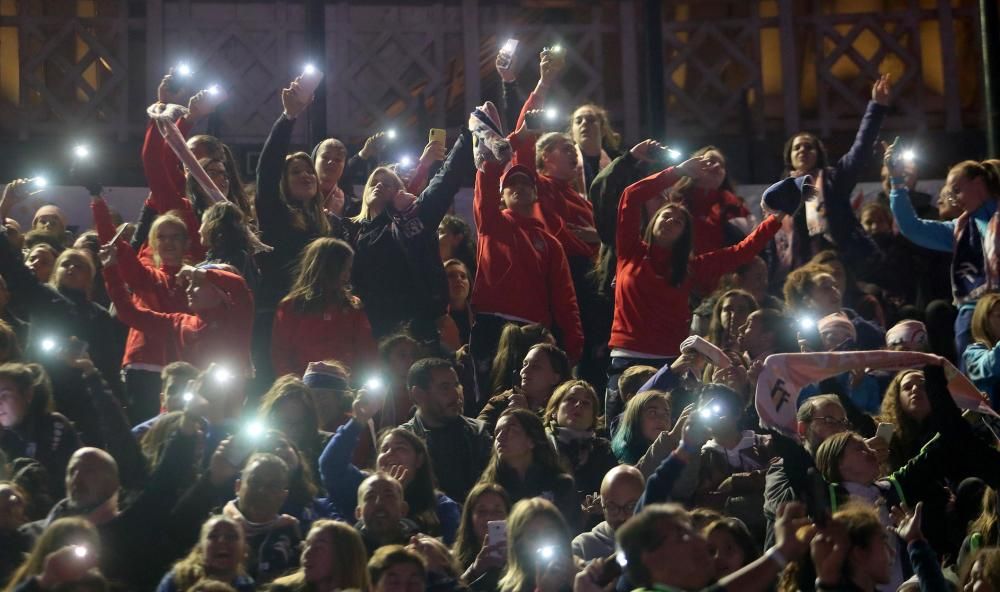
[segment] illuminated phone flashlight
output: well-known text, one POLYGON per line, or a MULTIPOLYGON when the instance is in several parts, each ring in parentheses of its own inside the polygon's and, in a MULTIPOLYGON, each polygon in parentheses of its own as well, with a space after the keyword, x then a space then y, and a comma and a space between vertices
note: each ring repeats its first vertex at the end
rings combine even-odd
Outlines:
POLYGON ((514 39, 508 39, 503 46, 501 50, 509 54, 513 52, 518 42, 514 39))
POLYGON ((547 545, 539 548, 536 551, 539 557, 544 560, 551 560, 555 555, 555 545, 547 545))
POLYGON ((547 121, 554 121, 558 118, 559 114, 558 110, 555 107, 545 108, 544 114, 547 121))
POLYGON ((205 90, 209 95, 216 96, 221 92, 221 87, 217 84, 212 84, 205 90))
POLYGON ((193 71, 187 62, 181 62, 177 64, 175 69, 175 73, 182 77, 188 77, 192 75, 193 71))
POLYGON ((915 150, 911 149, 906 149, 908 150, 903 151, 901 155, 901 159, 906 162, 913 162, 916 158, 916 154, 915 150))
POLYGON ((385 132, 386 137, 390 140, 395 140, 397 136, 397 133, 395 129, 391 128, 385 132))
POLYGON ((54 351, 57 346, 57 342, 55 338, 51 337, 47 337, 42 339, 40 344, 43 352, 50 353, 54 351))
POLYGON ((675 149, 671 148, 667 148, 666 152, 668 157, 670 161, 675 162, 681 161, 682 153, 675 149))
POLYGON ((91 154, 91 150, 89 146, 85 144, 77 144, 73 149, 73 156, 79 159, 83 159, 88 158, 91 154))
POLYGON ((797 319, 797 323, 800 329, 806 331, 815 329, 817 325, 815 318, 811 316, 807 315, 803 315, 797 319))
POLYGON ((381 391, 384 387, 384 383, 380 378, 376 377, 372 377, 367 380, 364 384, 365 389, 371 391, 376 392, 381 391))
POLYGON ((229 369, 225 367, 219 366, 213 372, 213 377, 215 381, 219 384, 225 384, 229 382, 233 379, 233 373, 229 369))
POLYGON ((400 159, 399 164, 404 167, 409 168, 413 163, 413 158, 409 155, 403 155, 400 159))
POLYGON ((190 392, 186 392, 182 394, 182 399, 184 403, 190 403, 194 398, 194 394, 190 392))
POLYGON ((80 559, 87 557, 88 553, 88 549, 82 545, 75 545, 73 548, 73 552, 76 557, 80 559))
POLYGON ((563 50, 563 46, 560 44, 555 44, 550 48, 551 52, 556 53, 561 53, 563 50))
POLYGON ((262 422, 254 420, 245 425, 244 431, 246 435, 253 439, 256 439, 262 436, 266 430, 265 426, 262 422))
POLYGON ((306 63, 303 69, 303 75, 312 75, 316 74, 317 70, 314 64, 310 63, 306 63))
POLYGON ((44 176, 38 176, 33 177, 33 183, 36 187, 41 188, 47 187, 49 183, 48 179, 44 176))

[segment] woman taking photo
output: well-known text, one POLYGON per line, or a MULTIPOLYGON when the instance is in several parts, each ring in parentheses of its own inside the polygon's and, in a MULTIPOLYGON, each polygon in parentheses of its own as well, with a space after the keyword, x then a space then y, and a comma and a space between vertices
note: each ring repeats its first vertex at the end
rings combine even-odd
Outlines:
POLYGON ((571 551, 572 533, 560 511, 548 500, 537 498, 521 500, 515 504, 508 520, 507 567, 499 583, 499 592, 555 592, 572 589, 572 584, 575 573, 571 551))
POLYGON ((360 300, 351 294, 350 281, 354 252, 347 243, 333 238, 318 238, 307 246, 298 265, 295 280, 288 294, 282 300, 275 315, 271 341, 271 357, 274 369, 277 375, 292 374, 300 377, 311 361, 334 359, 344 363, 356 375, 363 368, 372 366, 376 358, 376 346, 366 312, 362 308, 360 300))
MULTIPOLYGON (((537 415, 523 408, 509 409, 502 414, 494 432, 494 452, 479 482, 500 485, 515 503, 522 499, 541 496, 551 500, 570 524, 577 524, 579 520, 580 506, 572 476, 566 473, 560 462, 558 454, 546 436, 544 425, 537 415)), ((570 542, 567 538, 567 549, 570 542)))
MULTIPOLYGON (((788 312, 800 319, 811 319, 814 323, 829 315, 842 314, 848 318, 854 327, 856 335, 855 346, 858 351, 881 349, 885 343, 885 336, 883 331, 851 310, 843 307, 842 292, 833 268, 827 265, 807 264, 788 274, 784 286, 785 301, 788 312)), ((815 329, 811 329, 807 339, 819 338, 815 329)), ((816 342, 811 347, 818 347, 820 343, 816 342)))
POLYGON ((331 520, 320 520, 313 524, 307 535, 302 551, 300 563, 301 567, 295 573, 276 579, 271 585, 270 592, 335 592, 343 590, 358 590, 362 592, 370 590, 369 574, 366 566, 367 554, 361 537, 354 528, 344 523, 331 520))
POLYGON ((84 518, 60 518, 49 524, 42 532, 31 552, 7 583, 4 592, 14 592, 27 583, 26 590, 51 590, 63 585, 70 586, 83 580, 101 576, 96 568, 101 554, 100 538, 97 529, 84 518))
POLYGON ((480 483, 471 490, 464 503, 462 516, 455 544, 452 551, 454 556, 464 571, 462 578, 471 590, 485 592, 491 590, 495 590, 504 566, 507 553, 505 541, 490 541, 488 537, 488 523, 495 521, 506 521, 511 510, 511 503, 508 495, 498 484, 480 483))
POLYGON ((990 222, 997 210, 997 200, 1000 195, 1000 169, 991 161, 963 161, 951 167, 941 192, 941 199, 961 208, 962 213, 957 220, 940 221, 918 219, 909 198, 909 191, 905 183, 902 159, 898 158, 900 148, 895 141, 886 151, 885 159, 891 178, 890 206, 901 234, 918 246, 933 250, 952 253, 952 291, 954 302, 959 311, 954 323, 956 352, 961 356, 973 339, 971 335, 972 316, 978 299, 986 293, 997 289, 1000 282, 988 261, 988 253, 992 253, 990 222))
POLYGON ((502 413, 509 408, 522 408, 536 412, 540 417, 556 387, 571 377, 571 367, 565 353, 555 346, 548 343, 541 343, 531 347, 524 358, 520 371, 520 384, 511 389, 490 398, 477 419, 485 422, 489 428, 493 429, 502 413))
MULTIPOLYGON (((420 532, 434 536, 441 536, 448 546, 454 542, 460 519, 460 509, 457 503, 436 489, 436 480, 426 444, 411 432, 400 428, 394 428, 382 433, 379 443, 375 469, 390 474, 401 483, 408 508, 407 517, 417 523, 420 532)), ((329 494, 334 509, 340 516, 354 516, 359 486, 368 475, 350 462, 362 431, 368 429, 369 421, 378 411, 384 401, 362 391, 353 406, 354 417, 337 430, 319 459, 322 481, 329 494)))
POLYGON ((738 245, 692 256, 693 222, 689 211, 679 204, 667 203, 654 214, 644 233, 640 231, 644 204, 656 198, 683 175, 697 180, 711 177, 720 165, 702 157, 689 160, 676 167, 670 167, 629 186, 623 194, 620 206, 616 244, 618 259, 614 320, 609 345, 612 349, 605 412, 611 418, 623 408, 616 387, 618 376, 628 367, 636 364, 663 365, 669 357, 677 355, 681 341, 687 336, 691 321, 689 298, 693 291, 712 292, 719 277, 751 261, 779 229, 784 214, 771 215, 738 245))
POLYGON ((210 518, 203 524, 198 542, 183 560, 178 561, 159 583, 156 592, 186 592, 198 584, 207 580, 212 580, 227 583, 239 592, 252 592, 257 589, 252 578, 247 575, 244 566, 244 559, 248 550, 242 527, 232 519, 219 514, 210 518))
POLYGON ((737 220, 747 223, 750 213, 743 201, 735 195, 733 185, 728 175, 726 158, 720 150, 714 146, 705 146, 693 153, 689 158, 699 158, 711 165, 707 174, 699 178, 683 177, 669 189, 671 201, 682 204, 691 214, 693 226, 692 254, 696 255, 720 249, 738 242, 745 236, 746 230, 733 223, 737 220))
POLYGON ((593 387, 584 380, 571 380, 560 384, 549 400, 544 413, 544 421, 549 438, 562 460, 563 465, 571 469, 577 492, 582 497, 599 490, 605 473, 618 464, 608 439, 596 435, 595 431, 598 419, 599 401, 593 387))

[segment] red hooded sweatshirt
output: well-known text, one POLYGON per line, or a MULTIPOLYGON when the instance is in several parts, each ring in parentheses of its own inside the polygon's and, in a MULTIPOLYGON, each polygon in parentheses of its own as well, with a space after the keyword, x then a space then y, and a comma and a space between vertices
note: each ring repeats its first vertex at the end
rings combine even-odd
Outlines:
POLYGON ((209 281, 226 295, 226 302, 212 309, 195 314, 185 312, 165 313, 137 307, 129 296, 117 265, 103 269, 108 293, 117 310, 118 318, 127 325, 148 334, 163 335, 179 353, 179 359, 204 370, 213 362, 229 365, 237 373, 245 377, 253 377, 253 368, 250 356, 250 349, 254 308, 252 295, 244 280, 239 275, 216 269, 206 269, 209 281))
POLYGON ((284 300, 279 305, 274 318, 271 342, 271 359, 277 376, 291 373, 301 376, 310 362, 335 359, 347 365, 356 375, 359 365, 371 364, 377 359, 377 348, 367 316, 362 308, 330 307, 322 312, 308 313, 298 310, 294 301, 284 300))
MULTIPOLYGON (((595 228, 593 204, 572 187, 571 181, 558 180, 537 172, 535 142, 538 138, 530 134, 520 137, 512 133, 508 138, 514 151, 513 162, 527 166, 534 173, 539 208, 546 230, 558 239, 568 258, 581 257, 592 259, 597 255, 600 243, 586 243, 570 231, 568 225, 595 228)), ((519 129, 528 110, 543 108, 543 101, 533 92, 524 104, 515 129, 519 129)))
POLYGON ((501 164, 487 161, 486 171, 477 173, 474 200, 474 214, 478 232, 477 271, 472 297, 473 307, 477 312, 510 316, 552 327, 558 327, 562 335, 563 345, 571 360, 579 360, 583 347, 583 336, 576 296, 565 253, 558 240, 547 231, 538 219, 519 215, 501 208, 500 180, 501 164))
POLYGON ((688 299, 693 288, 702 294, 711 292, 720 277, 751 261, 768 243, 780 227, 780 221, 771 215, 739 244, 691 257, 686 279, 678 286, 670 285, 671 252, 645 243, 640 236, 643 203, 660 195, 680 178, 672 167, 630 185, 623 193, 619 208, 616 242, 617 252, 616 298, 610 347, 660 357, 679 355, 679 345, 689 334, 691 315, 688 299))

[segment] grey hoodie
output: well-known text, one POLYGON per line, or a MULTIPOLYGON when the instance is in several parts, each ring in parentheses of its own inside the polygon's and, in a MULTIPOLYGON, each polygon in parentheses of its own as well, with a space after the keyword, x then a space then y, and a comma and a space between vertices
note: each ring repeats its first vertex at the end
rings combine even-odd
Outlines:
POLYGON ((615 549, 615 533, 607 521, 603 521, 588 532, 582 533, 574 538, 572 542, 573 555, 587 562, 598 558, 607 557, 613 554, 615 549))

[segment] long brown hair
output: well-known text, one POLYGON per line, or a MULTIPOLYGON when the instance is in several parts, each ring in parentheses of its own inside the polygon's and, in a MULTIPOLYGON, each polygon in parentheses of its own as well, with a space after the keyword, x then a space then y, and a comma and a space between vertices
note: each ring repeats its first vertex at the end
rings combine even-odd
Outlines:
POLYGON ((532 347, 540 343, 545 343, 554 340, 551 332, 542 324, 531 324, 520 326, 515 323, 509 323, 504 326, 499 340, 496 354, 493 361, 491 373, 491 393, 499 393, 516 385, 520 379, 518 375, 524 358, 532 347))
POLYGON ((332 238, 317 238, 305 248, 297 266, 296 277, 287 295, 282 302, 293 302, 299 311, 309 313, 321 312, 329 306, 335 306, 343 309, 360 307, 359 301, 352 296, 349 285, 341 280, 344 270, 353 261, 354 251, 346 242, 332 238))
POLYGON ((570 115, 570 119, 569 128, 565 131, 571 134, 576 112, 584 108, 588 108, 594 111, 597 117, 601 135, 601 140, 602 148, 606 150, 609 149, 616 151, 620 150, 622 137, 613 127, 606 109, 603 107, 594 103, 584 103, 574 108, 570 115))
MULTIPOLYGON (((194 147, 199 145, 204 146, 207 158, 222 161, 225 165, 230 187, 227 198, 238 206, 245 216, 249 225, 253 226, 256 222, 256 217, 252 201, 242 181, 236 161, 229 147, 214 136, 202 134, 188 138, 188 145, 194 147)), ((190 191, 188 197, 192 197, 190 191)))
MULTIPOLYGON (((517 421, 525 432, 526 436, 534 445, 532 452, 532 464, 540 467, 544 475, 556 475, 566 473, 557 453, 546 435, 544 425, 539 417, 527 409, 518 408, 508 409, 503 412, 498 420, 509 417, 517 421)), ((480 477, 479 483, 499 483, 499 474, 502 462, 494 446, 490 460, 480 477)))
POLYGON ((298 160, 306 162, 310 172, 315 175, 314 163, 308 154, 304 152, 297 152, 286 156, 279 188, 280 196, 289 209, 291 226, 300 231, 320 236, 325 236, 331 233, 331 226, 323 207, 323 200, 319 190, 318 180, 316 194, 303 202, 291 198, 288 175, 291 164, 298 160))
POLYGON ((507 520, 508 527, 507 564, 506 570, 497 587, 501 592, 526 592, 535 588, 535 566, 534 555, 536 542, 525 538, 529 525, 540 518, 550 520, 555 529, 551 534, 553 543, 560 547, 558 554, 567 557, 572 556, 570 547, 572 535, 563 516, 552 502, 538 497, 521 500, 515 504, 507 520))
POLYGON ((671 266, 669 282, 671 286, 677 287, 683 283, 687 276, 693 241, 693 235, 692 218, 689 211, 683 205, 669 202, 659 208, 651 218, 643 234, 643 239, 649 248, 653 248, 655 222, 660 215, 669 210, 675 210, 681 213, 684 221, 684 230, 680 236, 671 248, 671 266))
POLYGON ((982 537, 982 546, 997 546, 1000 541, 1000 512, 998 512, 998 494, 996 490, 991 487, 987 486, 984 489, 981 503, 982 509, 980 514, 968 527, 968 535, 980 534, 982 537))
POLYGON ((742 289, 735 288, 724 292, 718 299, 713 307, 711 318, 709 325, 707 338, 709 342, 721 348, 727 346, 724 342, 726 327, 722 326, 721 317, 723 304, 727 299, 734 298, 743 298, 749 305, 749 315, 758 310, 758 304, 753 295, 742 289))
POLYGON ((882 422, 892 423, 897 427, 890 444, 890 457, 891 469, 895 470, 903 465, 914 455, 922 429, 922 425, 908 415, 901 407, 899 399, 901 392, 901 383, 906 376, 915 373, 924 374, 921 370, 910 369, 900 371, 895 375, 887 388, 882 401, 880 412, 882 422))
MULTIPOLYGON (((722 150, 713 145, 708 145, 699 149, 692 154, 689 158, 696 158, 704 156, 709 152, 715 152, 721 157, 723 165, 726 169, 726 174, 717 190, 719 191, 734 192, 734 188, 728 172, 727 159, 722 150)), ((671 195, 679 199, 684 203, 688 203, 688 200, 696 186, 695 181, 692 177, 684 176, 670 188, 671 195)))
POLYGON ((483 541, 477 539, 473 522, 476 505, 482 497, 492 494, 498 496, 502 501, 508 514, 511 510, 511 501, 505 489, 496 483, 479 483, 472 488, 466 497, 463 506, 463 510, 454 546, 452 550, 454 556, 465 569, 472 564, 483 545, 483 541))

